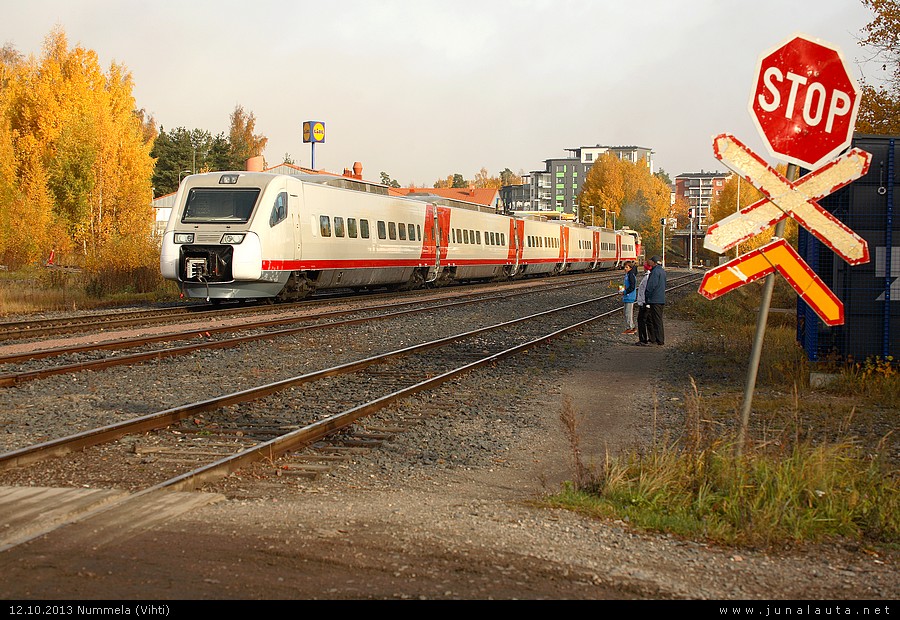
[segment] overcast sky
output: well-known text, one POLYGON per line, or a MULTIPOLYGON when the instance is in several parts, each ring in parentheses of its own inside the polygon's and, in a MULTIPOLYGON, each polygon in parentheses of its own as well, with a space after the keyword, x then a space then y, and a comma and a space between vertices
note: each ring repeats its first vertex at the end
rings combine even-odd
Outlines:
POLYGON ((40 56, 45 38, 56 25, 64 29, 70 45, 95 50, 105 71, 112 61, 125 66, 133 76, 136 106, 147 110, 166 131, 179 127, 225 133, 236 104, 255 115, 257 132, 269 138, 265 155, 268 165, 279 164, 287 153, 303 167, 311 164, 311 147, 301 141, 303 120, 325 121, 326 142, 315 147, 315 167, 339 172, 361 161, 365 178, 378 181, 383 170, 402 185, 427 185, 456 172, 471 180, 483 166, 494 176, 506 167, 516 173, 543 170, 545 158, 567 156, 567 149, 598 144, 651 147, 656 169, 663 168, 673 180, 679 173, 727 169, 713 156, 712 137, 731 132, 772 163, 780 163, 766 152, 747 110, 759 56, 798 31, 840 47, 857 80, 876 71, 857 41, 874 15, 858 0, 345 0, 339 2, 247 0, 1 0, 0 44, 11 44, 22 54, 40 56))

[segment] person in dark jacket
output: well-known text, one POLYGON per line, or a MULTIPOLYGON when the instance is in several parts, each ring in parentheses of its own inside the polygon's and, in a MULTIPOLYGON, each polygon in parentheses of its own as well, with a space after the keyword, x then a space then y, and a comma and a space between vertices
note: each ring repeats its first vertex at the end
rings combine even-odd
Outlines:
POLYGON ((647 327, 648 323, 648 309, 645 302, 645 293, 647 282, 649 278, 652 265, 649 261, 645 261, 643 266, 644 274, 637 289, 636 301, 638 309, 637 322, 637 333, 639 340, 633 344, 640 346, 649 346, 648 331, 647 327))
POLYGON ((635 327, 633 310, 637 294, 636 290, 637 286, 634 263, 628 261, 624 263, 625 274, 623 284, 619 289, 623 294, 623 299, 625 323, 625 329, 622 334, 633 334, 637 331, 635 327))
POLYGON ((663 267, 659 256, 655 255, 649 260, 653 266, 649 275, 645 292, 645 304, 647 308, 648 339, 650 344, 664 345, 664 333, 663 312, 665 303, 666 273, 663 267))

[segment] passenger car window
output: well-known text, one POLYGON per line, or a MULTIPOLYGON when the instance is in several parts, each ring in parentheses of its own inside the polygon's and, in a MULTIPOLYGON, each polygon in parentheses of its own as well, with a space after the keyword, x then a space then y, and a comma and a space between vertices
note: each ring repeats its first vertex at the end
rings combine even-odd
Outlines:
POLYGON ((331 224, 329 216, 324 215, 320 215, 320 232, 322 237, 331 237, 331 224))
POLYGON ((347 221, 348 237, 353 238, 357 238, 358 234, 357 227, 357 223, 355 218, 348 218, 347 221))
POLYGON ((287 206, 288 198, 286 192, 280 192, 276 197, 270 217, 270 226, 274 226, 287 218, 287 206))
POLYGON ((379 239, 386 239, 387 234, 386 233, 386 227, 384 221, 377 221, 377 233, 379 239))
POLYGON ((360 237, 367 239, 370 237, 368 220, 363 219, 359 221, 360 227, 360 237))
POLYGON ((334 219, 334 232, 336 237, 345 237, 344 219, 343 217, 335 216, 334 219))

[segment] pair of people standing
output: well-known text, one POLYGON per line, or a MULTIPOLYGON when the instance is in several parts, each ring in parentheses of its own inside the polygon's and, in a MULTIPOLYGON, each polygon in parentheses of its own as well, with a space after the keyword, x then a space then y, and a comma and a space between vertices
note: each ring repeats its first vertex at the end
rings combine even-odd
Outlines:
POLYGON ((664 334, 663 313, 665 302, 666 274, 659 256, 654 255, 649 261, 644 264, 645 274, 637 289, 635 302, 638 306, 637 331, 639 341, 635 344, 639 346, 648 346, 652 344, 663 345, 665 340, 664 334))

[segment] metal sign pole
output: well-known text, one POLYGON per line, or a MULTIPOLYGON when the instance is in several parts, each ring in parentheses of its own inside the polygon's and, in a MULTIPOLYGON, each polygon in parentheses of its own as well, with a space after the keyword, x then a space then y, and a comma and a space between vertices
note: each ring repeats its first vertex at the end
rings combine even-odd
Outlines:
POLYGON ((662 232, 662 265, 665 269, 666 242, 666 238, 665 231, 667 222, 667 218, 661 218, 662 232))
MULTIPOLYGON (((757 377, 762 345, 775 282, 775 273, 766 276, 756 326, 756 331, 752 347, 745 388, 739 432, 736 444, 736 457, 741 458, 743 451, 743 447, 746 437, 754 390, 757 377)), ((798 165, 789 163, 785 177, 790 181, 796 180, 798 173, 798 165)), ((780 238, 784 236, 785 219, 781 219, 775 226, 773 238, 780 238)))

